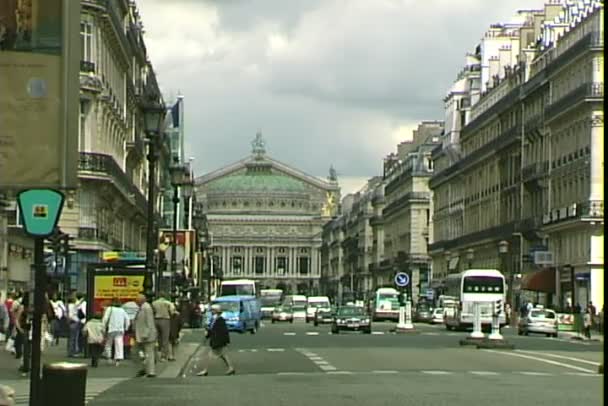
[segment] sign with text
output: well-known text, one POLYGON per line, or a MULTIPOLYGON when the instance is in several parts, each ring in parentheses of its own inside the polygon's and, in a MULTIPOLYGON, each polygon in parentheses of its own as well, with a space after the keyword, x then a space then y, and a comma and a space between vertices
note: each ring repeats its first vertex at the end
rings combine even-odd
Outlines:
POLYGON ((122 275, 118 273, 114 275, 93 275, 93 312, 101 312, 105 307, 109 306, 114 299, 117 299, 124 303, 135 300, 143 289, 144 275, 122 275))
MULTIPOLYGON (((78 124, 80 41, 79 33, 80 13, 80 2, 65 0, 25 0, 21 1, 0 1, 0 189, 58 188, 77 188, 78 142, 78 124)), ((36 216, 44 216, 45 210, 41 205, 35 212, 36 216)))

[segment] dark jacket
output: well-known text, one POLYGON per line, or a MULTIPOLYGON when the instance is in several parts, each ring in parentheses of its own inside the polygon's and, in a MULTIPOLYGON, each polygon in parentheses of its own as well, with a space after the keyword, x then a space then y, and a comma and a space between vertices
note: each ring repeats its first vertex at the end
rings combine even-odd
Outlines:
POLYGON ((210 347, 214 349, 224 347, 230 343, 230 339, 228 329, 224 319, 219 315, 208 331, 206 335, 210 343, 210 347))

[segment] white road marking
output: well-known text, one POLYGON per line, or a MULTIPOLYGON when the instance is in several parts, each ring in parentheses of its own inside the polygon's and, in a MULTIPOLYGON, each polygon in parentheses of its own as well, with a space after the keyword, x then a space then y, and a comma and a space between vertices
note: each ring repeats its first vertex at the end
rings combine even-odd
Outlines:
POLYGON ((471 374, 485 376, 483 375, 490 376, 495 375, 499 375, 499 373, 491 371, 469 371, 471 374))
POLYGON ((590 373, 594 373, 595 371, 583 368, 568 364, 546 359, 523 354, 500 351, 494 350, 486 349, 481 351, 494 353, 503 355, 516 357, 533 360, 549 364, 582 372, 590 373))
POLYGON ((514 351, 527 354, 538 355, 542 355, 553 358, 569 360, 595 366, 599 366, 600 364, 599 362, 595 362, 579 358, 565 356, 549 353, 540 352, 536 352, 524 350, 516 350, 514 351))
POLYGON ((553 376, 553 374, 544 372, 525 371, 524 371, 519 372, 523 375, 534 376, 553 376))
POLYGON ((595 376, 603 376, 602 374, 592 373, 588 373, 572 372, 568 372, 564 374, 566 375, 573 376, 586 376, 590 377, 595 376))
POLYGON ((323 360, 323 358, 318 356, 309 356, 308 358, 311 360, 316 361, 323 360))
POLYGON ((425 374, 436 375, 448 375, 452 374, 452 372, 446 371, 432 370, 428 370, 430 371, 420 371, 425 374))
POLYGON ((270 352, 283 352, 286 350, 282 348, 268 348, 267 351, 270 352))
POLYGON ((331 365, 319 365, 319 369, 320 368, 324 371, 336 371, 337 369, 337 368, 331 365))
POLYGON ((297 334, 294 332, 284 332, 283 335, 288 336, 294 336, 297 334))
POLYGON ((313 336, 318 336, 319 334, 319 332, 306 332, 306 335, 313 336))
POLYGON ((440 334, 441 333, 433 332, 426 332, 422 333, 422 335, 435 336, 439 336, 440 334))
POLYGON ((305 375, 310 373, 302 372, 278 372, 277 375, 293 375, 305 375))
POLYGON ((327 371, 327 374, 342 375, 351 375, 354 373, 350 371, 327 371))
POLYGON ((372 331, 372 335, 384 335, 385 333, 386 332, 378 331, 372 331))
POLYGON ((391 370, 373 370, 372 373, 377 374, 397 374, 398 372, 399 371, 391 370))

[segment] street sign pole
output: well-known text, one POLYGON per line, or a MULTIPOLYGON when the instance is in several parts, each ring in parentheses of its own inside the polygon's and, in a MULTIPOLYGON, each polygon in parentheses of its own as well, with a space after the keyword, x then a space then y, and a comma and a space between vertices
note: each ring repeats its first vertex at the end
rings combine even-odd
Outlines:
POLYGON ((395 276, 394 281, 400 292, 399 300, 400 300, 399 316, 399 320, 395 330, 398 332, 407 332, 415 330, 411 320, 411 293, 407 298, 404 298, 404 293, 406 288, 410 283, 410 278, 408 274, 404 272, 398 272, 395 276))
MULTIPOLYGON (((34 283, 34 304, 32 326, 30 382, 30 406, 38 406, 42 404, 41 393, 41 348, 42 328, 41 323, 45 301, 46 279, 46 267, 44 259, 44 240, 53 233, 59 219, 63 205, 64 197, 62 193, 51 189, 30 189, 19 193, 17 199, 24 227, 26 233, 34 238, 34 268, 35 272, 34 283)), ((24 358, 24 366, 26 371, 29 365, 24 358)), ((24 339, 27 344, 28 336, 24 339)))

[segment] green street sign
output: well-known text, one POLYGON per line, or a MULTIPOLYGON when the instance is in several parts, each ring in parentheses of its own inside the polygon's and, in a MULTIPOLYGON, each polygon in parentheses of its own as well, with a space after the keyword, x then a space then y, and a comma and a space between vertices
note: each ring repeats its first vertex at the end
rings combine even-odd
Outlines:
POLYGON ((48 236, 52 234, 58 222, 62 209, 64 201, 64 196, 61 192, 50 189, 31 189, 20 192, 17 197, 19 209, 26 233, 32 236, 43 237, 48 236))

